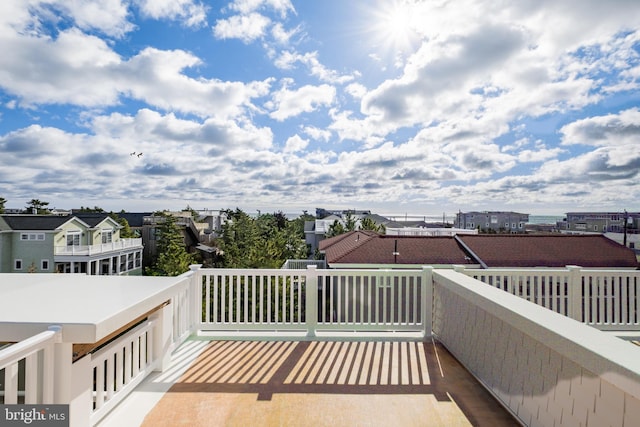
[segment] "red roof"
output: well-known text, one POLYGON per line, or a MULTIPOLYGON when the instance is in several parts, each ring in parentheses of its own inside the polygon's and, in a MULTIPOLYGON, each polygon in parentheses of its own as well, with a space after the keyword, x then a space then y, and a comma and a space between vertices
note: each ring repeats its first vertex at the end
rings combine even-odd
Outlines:
POLYGON ((638 264, 634 251, 601 235, 459 235, 455 237, 393 236, 382 235, 370 231, 353 231, 320 242, 319 249, 325 253, 325 259, 329 265, 350 264, 367 264, 390 265, 394 264, 431 265, 479 264, 486 268, 495 267, 511 268, 562 267, 573 265, 590 268, 638 268, 638 264))
POLYGON ((622 268, 637 268, 638 264, 634 251, 602 235, 460 235, 456 237, 461 240, 476 257, 484 263, 486 267, 564 267, 568 265, 577 265, 582 267, 601 268, 613 267, 622 268))
POLYGON ((447 237, 393 236, 380 235, 370 232, 355 231, 321 241, 320 250, 325 252, 325 258, 328 264, 403 264, 420 265, 467 264, 472 263, 476 264, 453 238, 447 237))

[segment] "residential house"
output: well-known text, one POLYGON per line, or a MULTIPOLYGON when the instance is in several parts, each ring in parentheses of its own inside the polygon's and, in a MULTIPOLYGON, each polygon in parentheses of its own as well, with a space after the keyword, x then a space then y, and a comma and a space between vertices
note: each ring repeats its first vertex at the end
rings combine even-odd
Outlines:
POLYGON ((486 211, 480 212, 474 211, 472 212, 459 212, 456 216, 455 226, 459 228, 468 229, 477 229, 483 232, 508 233, 525 233, 525 226, 529 220, 529 215, 515 212, 495 211, 486 211))
POLYGON ((619 233, 623 233, 625 230, 630 233, 635 232, 640 228, 640 212, 570 212, 566 214, 566 220, 563 225, 566 232, 574 232, 583 233, 587 232, 598 233, 604 233, 608 232, 619 233))
MULTIPOLYGON (((196 221, 191 211, 181 211, 179 212, 165 212, 176 218, 176 224, 180 229, 183 235, 185 247, 188 252, 194 252, 197 250, 207 252, 212 249, 200 243, 209 241, 209 234, 205 232, 208 228, 208 223, 196 221)), ((164 223, 165 217, 161 215, 151 214, 143 217, 142 238, 144 245, 144 255, 145 267, 150 266, 157 254, 158 231, 160 226, 164 223)))
POLYGON ((0 215, 0 272, 69 273, 82 273, 90 275, 140 275, 142 271, 142 256, 143 248, 141 239, 124 239, 120 237, 120 225, 106 214, 80 214, 64 216, 50 215, 0 215))

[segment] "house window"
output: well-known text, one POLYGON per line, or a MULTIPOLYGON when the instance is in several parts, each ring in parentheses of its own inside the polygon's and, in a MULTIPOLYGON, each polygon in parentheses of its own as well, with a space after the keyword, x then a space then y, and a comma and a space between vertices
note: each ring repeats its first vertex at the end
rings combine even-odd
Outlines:
POLYGON ((41 270, 44 271, 48 271, 49 269, 49 260, 44 259, 42 260, 41 261, 41 270))
POLYGON ((112 235, 113 231, 110 229, 103 229, 102 232, 102 243, 104 244, 113 242, 112 241, 112 235))
POLYGON ((20 259, 15 259, 14 262, 14 269, 17 270, 22 270, 22 260, 20 259))
POLYGON ((593 227, 594 231, 598 231, 598 225, 594 225, 593 227))
POLYGON ((516 227, 516 223, 512 223, 512 228, 515 229, 516 227))
POLYGON ((78 231, 69 231, 71 232, 67 232, 67 246, 79 246, 80 244, 80 232, 78 231))
POLYGON ((23 241, 44 241, 45 237, 44 233, 21 233, 21 235, 20 239, 23 241))

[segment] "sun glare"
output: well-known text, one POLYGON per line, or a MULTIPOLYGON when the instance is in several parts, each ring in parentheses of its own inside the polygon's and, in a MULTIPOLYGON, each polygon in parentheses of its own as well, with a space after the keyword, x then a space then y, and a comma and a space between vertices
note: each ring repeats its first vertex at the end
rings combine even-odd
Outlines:
POLYGON ((391 2, 387 1, 378 3, 378 6, 374 12, 372 29, 375 34, 379 46, 387 50, 406 53, 411 47, 417 36, 414 25, 415 19, 412 12, 412 3, 405 1, 399 0, 391 2))
POLYGON ((381 24, 386 29, 385 31, 389 37, 395 40, 400 40, 406 38, 410 30, 409 26, 410 20, 410 16, 408 8, 396 3, 392 9, 388 11, 386 17, 381 24))

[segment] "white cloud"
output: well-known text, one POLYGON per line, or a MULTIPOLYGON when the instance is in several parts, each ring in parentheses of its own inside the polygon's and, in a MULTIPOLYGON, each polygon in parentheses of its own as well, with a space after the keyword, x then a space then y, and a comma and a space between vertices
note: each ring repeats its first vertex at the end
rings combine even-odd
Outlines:
MULTIPOLYGON (((135 28, 129 20, 128 2, 121 0, 38 0, 30 1, 33 11, 37 15, 48 17, 51 13, 50 9, 54 9, 66 15, 71 18, 77 27, 83 30, 97 30, 109 36, 120 38, 135 28)), ((14 0, 6 0, 5 1, 11 2, 14 0)))
POLYGON ((362 98, 366 95, 367 91, 366 87, 364 85, 357 83, 351 83, 345 88, 345 92, 357 99, 361 99, 362 98))
POLYGON ((309 140, 304 139, 299 136, 297 134, 287 139, 285 146, 283 151, 286 153, 290 153, 302 151, 308 146, 309 140))
POLYGON ((0 57, 0 86, 21 99, 27 105, 34 103, 70 103, 87 106, 112 104, 117 101, 119 89, 110 75, 120 63, 120 58, 102 39, 84 34, 73 28, 59 34, 56 40, 43 37, 35 37, 14 35, 0 38, 0 49, 6 53, 0 57))
POLYGON ((289 90, 286 81, 284 85, 280 90, 273 93, 273 100, 265 105, 269 109, 273 110, 269 115, 274 119, 280 121, 305 113, 311 112, 322 106, 329 106, 334 102, 336 91, 333 86, 325 85, 316 86, 308 85, 301 87, 296 90, 289 90))
POLYGON ((330 140, 332 134, 329 130, 323 129, 313 126, 305 126, 302 131, 313 139, 315 140, 327 142, 330 140))
POLYGON ((247 15, 235 15, 227 19, 217 20, 213 30, 215 37, 221 39, 226 39, 237 38, 241 40, 245 43, 249 43, 264 36, 267 28, 272 21, 263 15, 256 13, 251 13, 247 15))
POLYGON ((289 12, 295 13, 295 9, 289 0, 235 0, 228 6, 230 10, 233 10, 244 14, 248 14, 261 9, 272 9, 280 13, 281 17, 285 18, 289 12))
POLYGON ((334 70, 329 69, 318 61, 318 52, 316 51, 303 54, 293 51, 283 51, 275 61, 275 65, 279 68, 287 70, 294 68, 295 62, 300 62, 308 68, 310 74, 325 82, 342 84, 351 81, 355 78, 355 74, 341 74, 334 70))
POLYGON ((192 27, 198 27, 206 24, 207 8, 201 3, 190 0, 136 0, 143 14, 154 19, 164 19, 179 20, 183 22, 185 26, 192 27))
POLYGON ((582 144, 593 146, 623 146, 637 144, 640 137, 640 110, 637 108, 632 108, 619 113, 587 118, 575 121, 562 127, 560 131, 562 135, 562 143, 566 145, 582 144))
POLYGON ((290 41, 293 36, 299 33, 300 29, 297 27, 293 29, 288 31, 284 28, 283 24, 279 22, 274 24, 271 30, 271 34, 276 42, 282 45, 287 45, 290 41))

